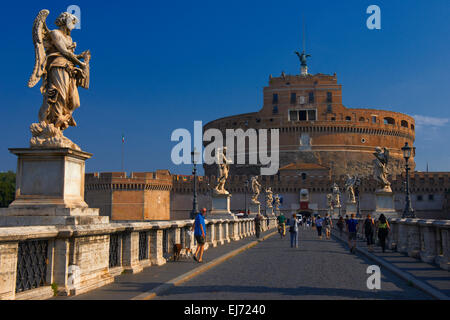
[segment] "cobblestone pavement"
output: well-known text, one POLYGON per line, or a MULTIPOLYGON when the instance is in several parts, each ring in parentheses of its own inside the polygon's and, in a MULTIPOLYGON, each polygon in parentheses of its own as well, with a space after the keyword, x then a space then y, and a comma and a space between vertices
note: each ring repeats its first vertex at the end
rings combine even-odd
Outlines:
MULTIPOLYGON (((383 253, 380 246, 374 246, 373 250, 371 253, 382 259, 392 265, 411 275, 418 280, 425 282, 425 283, 450 297, 450 272, 442 269, 437 266, 423 262, 421 260, 410 257, 405 254, 390 250, 387 250, 383 253)), ((366 239, 359 239, 357 245, 359 248, 363 248, 367 250, 366 239)), ((337 230, 333 232, 337 236, 339 236, 339 232, 337 230)), ((342 239, 346 237, 344 232, 342 239)))
POLYGON ((366 273, 368 266, 374 264, 370 260, 350 253, 345 244, 334 240, 319 240, 314 230, 304 230, 300 229, 299 249, 290 248, 289 233, 285 239, 281 239, 276 235, 250 249, 182 284, 155 299, 180 299, 195 300, 226 299, 235 300, 255 299, 259 300, 328 299, 432 299, 427 294, 413 287, 381 267, 381 290, 371 290, 367 288, 367 280, 370 275, 366 273))
MULTIPOLYGON (((191 259, 184 258, 176 262, 170 261, 162 266, 153 266, 146 268, 141 272, 137 274, 123 274, 116 277, 114 283, 105 286, 83 294, 69 297, 58 297, 52 298, 59 300, 64 299, 87 300, 126 300, 131 299, 138 295, 153 289, 183 274, 192 270, 201 265, 191 259)), ((235 241, 226 244, 208 248, 204 253, 204 261, 206 263, 256 240, 255 235, 250 237, 235 241)), ((261 238, 266 235, 276 231, 276 228, 268 231, 261 233, 261 238)))

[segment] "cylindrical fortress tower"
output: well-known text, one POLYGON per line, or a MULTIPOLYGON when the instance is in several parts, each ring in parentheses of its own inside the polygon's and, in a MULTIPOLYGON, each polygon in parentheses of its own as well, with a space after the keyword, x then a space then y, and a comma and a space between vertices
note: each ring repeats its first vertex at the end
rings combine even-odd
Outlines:
MULTIPOLYGON (((314 163, 330 168, 332 175, 356 174, 367 177, 372 175, 375 146, 386 147, 390 151, 389 172, 392 176, 404 172, 404 161, 401 149, 406 143, 413 146, 415 135, 415 123, 412 117, 398 112, 370 109, 358 109, 346 108, 342 103, 342 86, 338 84, 336 74, 332 75, 319 74, 287 75, 283 74, 279 77, 269 77, 269 85, 263 89, 264 103, 261 111, 227 117, 209 122, 204 126, 204 130, 215 128, 221 130, 225 140, 225 129, 232 129, 279 129, 280 145, 280 167, 293 163, 314 163)), ((232 164, 230 170, 232 174, 260 174, 259 165, 244 165, 232 164)), ((204 165, 206 175, 215 175, 217 170, 216 165, 204 165)), ((415 164, 413 158, 410 163, 414 169, 415 164)))

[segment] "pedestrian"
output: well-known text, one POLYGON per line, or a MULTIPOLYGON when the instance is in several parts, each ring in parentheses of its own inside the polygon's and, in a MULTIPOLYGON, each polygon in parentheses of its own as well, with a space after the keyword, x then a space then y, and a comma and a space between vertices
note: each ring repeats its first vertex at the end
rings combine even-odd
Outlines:
POLYGON ((374 238, 374 234, 375 224, 373 219, 369 213, 364 221, 363 226, 365 236, 367 241, 368 251, 373 251, 374 238))
POLYGON ((337 226, 339 230, 340 237, 342 237, 342 234, 345 222, 342 216, 340 216, 337 223, 337 226))
POLYGON ((289 228, 291 243, 291 248, 298 248, 298 221, 296 218, 296 214, 293 214, 293 217, 291 221, 290 219, 290 228, 289 228))
POLYGON ((256 238, 259 239, 261 230, 261 226, 262 216, 259 212, 254 219, 255 227, 256 238))
POLYGON ((322 231, 323 223, 324 219, 321 218, 319 214, 315 220, 315 226, 316 226, 319 238, 320 239, 322 239, 322 231))
POLYGON ((332 224, 332 220, 330 218, 328 212, 327 214, 326 212, 325 217, 323 220, 323 224, 325 231, 326 235, 326 239, 330 239, 331 233, 332 224))
POLYGON ((356 214, 352 213, 351 218, 347 220, 348 241, 349 248, 351 253, 354 253, 356 247, 357 231, 358 220, 355 219, 355 215, 356 214))
POLYGON ((193 255, 193 259, 199 263, 203 262, 203 259, 204 245, 206 241, 206 229, 204 217, 206 213, 206 208, 203 208, 200 213, 197 214, 193 225, 192 230, 194 231, 194 235, 197 242, 197 248, 195 254, 193 255))
POLYGON ((378 236, 382 250, 383 254, 385 251, 386 244, 385 241, 388 235, 390 228, 389 224, 384 214, 381 214, 377 222, 378 234, 378 236))

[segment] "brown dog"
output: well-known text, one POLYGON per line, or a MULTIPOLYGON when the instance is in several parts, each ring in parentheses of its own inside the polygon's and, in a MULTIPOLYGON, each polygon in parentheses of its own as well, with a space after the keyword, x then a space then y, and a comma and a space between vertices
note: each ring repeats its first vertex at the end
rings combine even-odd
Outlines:
POLYGON ((190 248, 182 248, 182 245, 180 244, 174 244, 173 248, 174 256, 173 254, 173 259, 174 261, 178 261, 180 258, 181 257, 187 257, 192 256, 192 253, 190 248))

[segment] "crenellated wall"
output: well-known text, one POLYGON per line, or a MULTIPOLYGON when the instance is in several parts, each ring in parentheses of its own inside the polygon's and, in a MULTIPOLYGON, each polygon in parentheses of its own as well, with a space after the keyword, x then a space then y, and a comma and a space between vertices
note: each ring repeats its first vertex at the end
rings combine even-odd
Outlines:
POLYGON ((170 191, 172 188, 172 176, 168 170, 159 170, 155 172, 132 172, 128 177, 125 172, 86 173, 85 201, 93 208, 100 208, 100 215, 109 216, 111 220, 170 220, 170 191))

